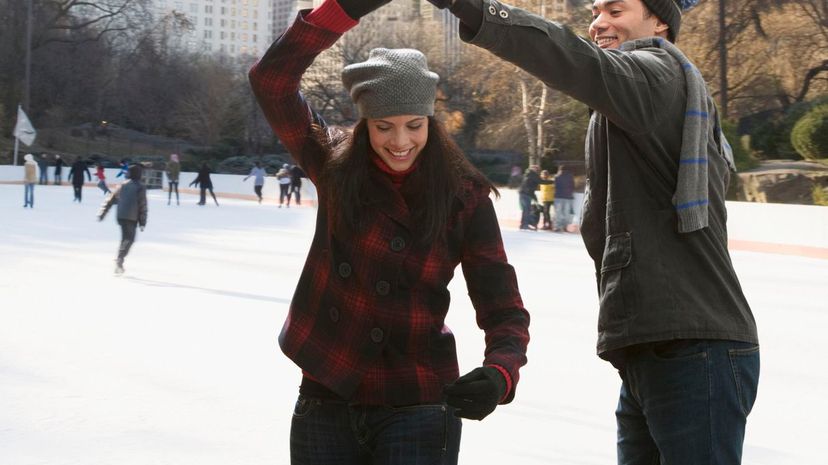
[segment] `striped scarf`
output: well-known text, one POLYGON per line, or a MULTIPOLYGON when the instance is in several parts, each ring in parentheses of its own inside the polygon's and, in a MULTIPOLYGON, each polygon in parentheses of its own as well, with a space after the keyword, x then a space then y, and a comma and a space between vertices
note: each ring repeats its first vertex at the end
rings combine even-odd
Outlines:
POLYGON ((622 45, 621 49, 625 51, 641 48, 654 47, 663 49, 676 59, 681 65, 685 75, 687 88, 687 102, 683 130, 676 190, 672 200, 678 216, 678 232, 685 233, 696 231, 708 226, 708 169, 709 149, 714 148, 725 160, 730 170, 735 171, 732 150, 722 131, 719 116, 714 102, 710 96, 704 80, 700 72, 678 48, 668 41, 660 38, 651 38, 629 42, 622 45), (715 147, 711 147, 708 142, 712 133, 715 143, 715 147))

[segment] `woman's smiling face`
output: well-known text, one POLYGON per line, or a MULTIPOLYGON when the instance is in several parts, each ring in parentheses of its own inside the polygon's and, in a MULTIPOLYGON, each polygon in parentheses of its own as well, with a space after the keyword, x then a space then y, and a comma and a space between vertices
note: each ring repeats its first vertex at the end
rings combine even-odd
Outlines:
POLYGON ((404 171, 410 168, 425 146, 428 138, 428 120, 427 116, 411 115, 399 115, 373 119, 367 119, 367 123, 370 144, 375 153, 394 171, 404 171))

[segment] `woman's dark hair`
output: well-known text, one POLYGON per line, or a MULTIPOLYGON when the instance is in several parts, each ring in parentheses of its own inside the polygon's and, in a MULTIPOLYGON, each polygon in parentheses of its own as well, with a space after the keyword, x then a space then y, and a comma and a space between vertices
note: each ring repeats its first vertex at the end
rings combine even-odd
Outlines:
MULTIPOLYGON (((464 178, 480 186, 487 187, 499 196, 498 191, 490 181, 468 161, 461 149, 447 134, 442 124, 430 116, 428 122, 428 141, 417 159, 418 166, 409 176, 401 189, 412 215, 412 222, 422 243, 428 243, 443 238, 456 199, 460 196, 464 178)), ((357 232, 361 229, 361 214, 382 200, 376 186, 368 182, 369 170, 374 169, 366 119, 361 119, 354 128, 349 141, 341 142, 347 144, 341 154, 332 157, 321 174, 320 193, 327 205, 331 231, 344 235, 357 232)))

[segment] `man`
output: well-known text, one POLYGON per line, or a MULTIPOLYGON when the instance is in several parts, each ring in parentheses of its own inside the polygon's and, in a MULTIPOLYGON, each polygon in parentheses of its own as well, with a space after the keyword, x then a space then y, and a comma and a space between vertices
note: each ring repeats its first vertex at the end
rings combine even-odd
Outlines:
POLYGON ((126 256, 135 240, 137 226, 143 232, 146 225, 148 212, 146 190, 146 186, 141 182, 143 169, 141 165, 136 164, 129 167, 128 181, 120 185, 112 195, 108 197, 101 207, 98 216, 99 221, 103 220, 112 205, 117 204, 117 219, 121 229, 122 236, 116 261, 115 275, 120 275, 124 273, 123 264, 126 256))
POLYGON ((291 176, 291 182, 290 193, 294 196, 296 205, 301 205, 301 193, 302 179, 305 175, 302 169, 297 165, 293 165, 290 170, 291 176))
POLYGON ((39 180, 38 184, 43 185, 48 184, 48 162, 47 155, 44 153, 38 158, 37 163, 40 174, 39 175, 39 180))
POLYGON ((460 20, 460 39, 486 49, 536 76, 546 84, 587 104, 592 110, 586 142, 587 185, 581 231, 589 253, 594 260, 600 299, 598 355, 617 366, 622 382, 617 414, 619 464, 738 464, 741 460, 746 418, 755 400, 759 371, 759 349, 755 322, 731 263, 727 247, 725 195, 733 160, 719 128, 717 112, 698 70, 673 44, 679 33, 682 12, 674 0, 595 0, 588 42, 561 25, 493 0, 428 0, 440 7, 448 7, 460 20))
POLYGON ((541 180, 539 175, 540 167, 537 165, 530 165, 525 172, 519 188, 519 200, 521 211, 521 218, 520 229, 523 230, 529 229, 536 230, 537 228, 536 224, 532 222, 530 218, 532 213, 531 210, 532 202, 536 200, 535 192, 540 184, 541 180))
POLYGON ((82 190, 84 183, 84 172, 86 175, 86 179, 91 182, 91 175, 88 169, 87 163, 78 157, 71 167, 68 176, 72 183, 74 195, 73 201, 82 202, 82 190))
POLYGON ((571 223, 574 210, 574 179, 568 167, 560 164, 555 179, 556 188, 554 201, 556 216, 555 226, 553 230, 557 232, 565 232, 567 226, 571 223))
POLYGON ((61 185, 62 181, 62 168, 66 165, 65 163, 59 154, 55 154, 55 161, 54 176, 53 185, 61 185))

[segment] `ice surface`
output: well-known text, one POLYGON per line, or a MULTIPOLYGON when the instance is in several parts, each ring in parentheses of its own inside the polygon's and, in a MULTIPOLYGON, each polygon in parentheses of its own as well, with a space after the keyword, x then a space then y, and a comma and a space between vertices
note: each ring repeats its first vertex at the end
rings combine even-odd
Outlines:
MULTIPOLYGON (((272 201, 263 205, 247 200, 220 199, 221 206, 195 206, 196 197, 182 195, 183 205, 169 207, 159 191, 150 192, 149 222, 126 261, 124 277, 112 275, 119 232, 113 214, 100 224, 94 217, 103 195, 96 188, 84 188, 84 203, 73 203, 69 187, 36 186, 34 210, 22 208, 23 186, 0 184, 0 464, 151 465, 288 464, 288 429, 301 372, 279 352, 276 340, 313 234, 314 208, 278 209, 272 201)), ((517 271, 524 301, 532 316, 529 363, 523 370, 515 401, 481 422, 465 421, 459 463, 604 465, 615 463, 615 407, 620 380, 610 365, 595 356, 597 305, 593 269, 578 236, 503 228, 506 250, 517 271)), ((828 410, 825 333, 828 329, 827 260, 739 251, 732 258, 758 322, 762 347, 762 371, 758 400, 748 422, 744 464, 823 464, 828 410)), ((476 325, 460 272, 451 286, 453 297, 448 323, 457 337, 462 372, 476 367, 482 359, 483 337, 476 325)))

